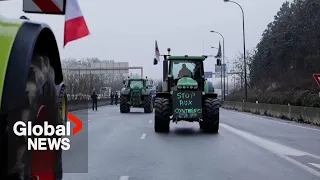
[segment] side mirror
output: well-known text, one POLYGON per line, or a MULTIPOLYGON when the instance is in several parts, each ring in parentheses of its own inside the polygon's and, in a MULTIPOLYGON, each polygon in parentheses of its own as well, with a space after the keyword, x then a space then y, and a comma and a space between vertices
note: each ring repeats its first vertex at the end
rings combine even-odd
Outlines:
POLYGON ((159 64, 158 63, 158 61, 155 57, 153 63, 155 65, 159 64))
POLYGON ((123 80, 123 84, 125 84, 125 80, 123 80))

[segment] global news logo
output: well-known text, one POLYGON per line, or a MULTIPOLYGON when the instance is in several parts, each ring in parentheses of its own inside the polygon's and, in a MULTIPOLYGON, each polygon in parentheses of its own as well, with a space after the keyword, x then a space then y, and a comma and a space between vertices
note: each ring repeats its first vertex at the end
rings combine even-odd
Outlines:
POLYGON ((79 132, 82 128, 82 121, 75 116, 69 112, 68 114, 68 118, 77 125, 72 129, 71 128, 71 122, 69 121, 64 125, 59 125, 55 126, 51 125, 45 120, 43 125, 33 125, 30 121, 26 123, 22 121, 18 121, 14 124, 13 129, 15 135, 27 137, 27 150, 58 150, 60 149, 65 150, 69 150, 71 146, 70 143, 70 136, 75 134, 79 132), (71 135, 71 130, 73 131, 71 135))

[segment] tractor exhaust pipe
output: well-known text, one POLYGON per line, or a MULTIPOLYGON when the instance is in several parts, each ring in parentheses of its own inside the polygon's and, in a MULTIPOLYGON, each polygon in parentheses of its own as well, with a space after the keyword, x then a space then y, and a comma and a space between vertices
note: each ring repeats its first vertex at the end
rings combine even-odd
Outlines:
POLYGON ((166 59, 166 55, 164 56, 163 67, 163 82, 165 82, 167 78, 168 72, 168 60, 166 59))
POLYGON ((171 55, 170 54, 171 49, 169 48, 166 50, 168 51, 168 55, 164 55, 163 68, 163 81, 164 83, 167 79, 168 73, 168 62, 167 57, 171 55))

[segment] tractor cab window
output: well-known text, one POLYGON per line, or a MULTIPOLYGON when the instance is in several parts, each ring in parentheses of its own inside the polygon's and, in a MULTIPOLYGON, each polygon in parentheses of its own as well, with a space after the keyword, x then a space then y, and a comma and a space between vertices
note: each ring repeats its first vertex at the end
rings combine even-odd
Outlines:
POLYGON ((171 63, 171 69, 170 67, 171 72, 170 73, 173 77, 175 79, 179 79, 183 77, 188 77, 195 78, 198 74, 197 72, 198 70, 199 72, 201 63, 197 61, 191 61, 193 60, 188 61, 184 60, 178 61, 180 60, 173 60, 171 63))
POLYGON ((129 87, 132 88, 138 87, 139 88, 143 88, 144 83, 142 82, 144 81, 138 80, 134 81, 130 81, 129 83, 129 87))

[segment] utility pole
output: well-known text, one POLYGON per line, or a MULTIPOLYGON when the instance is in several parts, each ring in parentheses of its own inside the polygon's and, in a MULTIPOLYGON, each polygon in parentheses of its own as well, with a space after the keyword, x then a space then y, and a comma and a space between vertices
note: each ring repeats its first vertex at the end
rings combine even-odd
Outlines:
POLYGON ((222 91, 223 95, 222 93, 223 100, 225 100, 225 93, 226 95, 225 88, 226 90, 225 85, 225 77, 226 79, 225 74, 226 67, 225 60, 225 41, 224 36, 220 33, 216 31, 211 30, 210 32, 212 33, 216 33, 220 35, 222 37, 223 43, 223 52, 222 59, 223 57, 223 62, 221 66, 221 83, 222 85, 222 76, 223 78, 223 88, 222 87, 221 85, 221 90, 222 89, 224 90, 222 91))
POLYGON ((242 23, 243 39, 243 52, 244 50, 243 54, 244 58, 243 57, 244 61, 244 80, 245 96, 245 101, 247 101, 247 75, 246 54, 246 50, 245 33, 245 24, 244 11, 242 7, 239 3, 229 0, 224 0, 224 2, 230 2, 235 4, 239 6, 242 12, 242 23))

